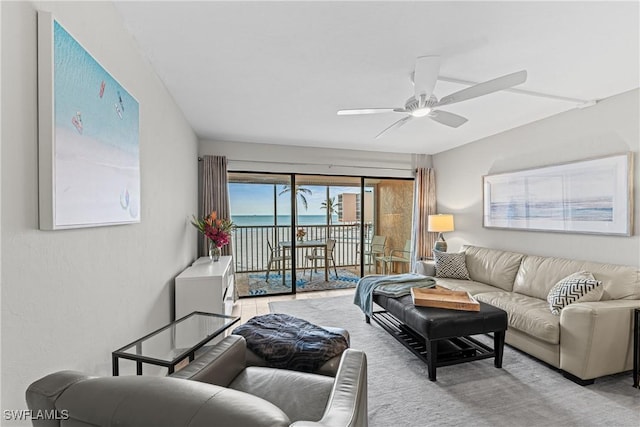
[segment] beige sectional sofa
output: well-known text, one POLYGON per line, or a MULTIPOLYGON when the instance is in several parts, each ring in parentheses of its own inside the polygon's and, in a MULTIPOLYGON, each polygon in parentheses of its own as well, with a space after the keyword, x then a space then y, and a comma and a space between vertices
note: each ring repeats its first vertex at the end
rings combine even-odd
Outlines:
MULTIPOLYGON (((505 342, 563 371, 567 377, 581 384, 589 384, 597 377, 631 370, 633 365, 633 309, 640 307, 640 271, 635 267, 530 255, 466 245, 462 250, 470 280, 437 278, 437 284, 450 289, 468 291, 478 300, 503 309, 508 313, 509 323, 505 342), (604 286, 604 294, 598 302, 579 302, 563 307, 559 316, 551 313, 547 299, 550 289, 560 280, 578 271, 589 271, 604 286)), ((422 261, 416 264, 416 272, 436 277, 434 261, 422 261)))

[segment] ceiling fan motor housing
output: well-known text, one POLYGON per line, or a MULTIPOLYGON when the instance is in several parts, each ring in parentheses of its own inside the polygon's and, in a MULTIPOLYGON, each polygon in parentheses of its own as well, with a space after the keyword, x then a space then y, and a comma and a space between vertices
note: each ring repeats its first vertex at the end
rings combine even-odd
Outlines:
POLYGON ((437 98, 432 94, 426 101, 424 105, 420 107, 420 101, 414 97, 408 99, 405 104, 405 108, 406 112, 410 113, 414 111, 418 110, 422 108, 431 108, 437 104, 437 98))

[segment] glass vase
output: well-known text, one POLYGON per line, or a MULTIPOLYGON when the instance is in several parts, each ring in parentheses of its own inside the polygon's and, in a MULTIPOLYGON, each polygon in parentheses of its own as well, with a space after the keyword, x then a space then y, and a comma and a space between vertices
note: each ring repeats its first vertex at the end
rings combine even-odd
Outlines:
POLYGON ((209 257, 212 263, 213 262, 218 262, 220 258, 221 253, 221 249, 214 244, 214 243, 210 241, 209 244, 209 257))

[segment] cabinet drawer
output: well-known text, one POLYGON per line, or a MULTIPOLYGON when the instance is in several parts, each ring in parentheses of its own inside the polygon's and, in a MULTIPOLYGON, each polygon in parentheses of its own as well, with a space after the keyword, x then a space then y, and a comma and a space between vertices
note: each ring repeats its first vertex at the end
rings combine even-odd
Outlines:
POLYGON ((175 284, 175 319, 180 318, 194 311, 200 311, 212 313, 225 314, 226 310, 225 298, 229 295, 233 295, 232 290, 228 293, 228 289, 233 283, 233 276, 231 268, 231 257, 223 256, 219 262, 212 263, 207 259, 193 264, 176 277, 175 284))

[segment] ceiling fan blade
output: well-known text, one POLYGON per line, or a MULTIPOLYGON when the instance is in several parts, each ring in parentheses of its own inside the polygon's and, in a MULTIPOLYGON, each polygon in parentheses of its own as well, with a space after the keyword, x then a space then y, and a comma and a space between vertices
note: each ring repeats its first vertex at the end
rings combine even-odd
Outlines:
POLYGON ((408 122, 412 117, 413 116, 407 116, 395 122, 391 125, 378 134, 375 138, 376 139, 380 138, 382 136, 393 129, 396 129, 402 126, 408 122))
POLYGON ((426 101, 432 95, 437 79, 440 66, 440 56, 423 56, 416 59, 415 69, 413 77, 413 81, 415 89, 415 98, 421 102, 421 107, 424 106, 423 100, 426 101))
POLYGON ((437 106, 448 105, 470 99, 485 95, 515 86, 526 81, 527 75, 526 69, 518 72, 513 73, 469 87, 444 97, 435 105, 437 106))
POLYGON ((396 108, 370 108, 368 109, 352 109, 340 110, 336 113, 339 115, 353 115, 372 114, 392 112, 400 110, 396 108))
POLYGON ((456 128, 460 126, 468 121, 468 119, 458 115, 449 112, 438 110, 432 110, 429 116, 431 119, 443 124, 451 127, 456 128))

